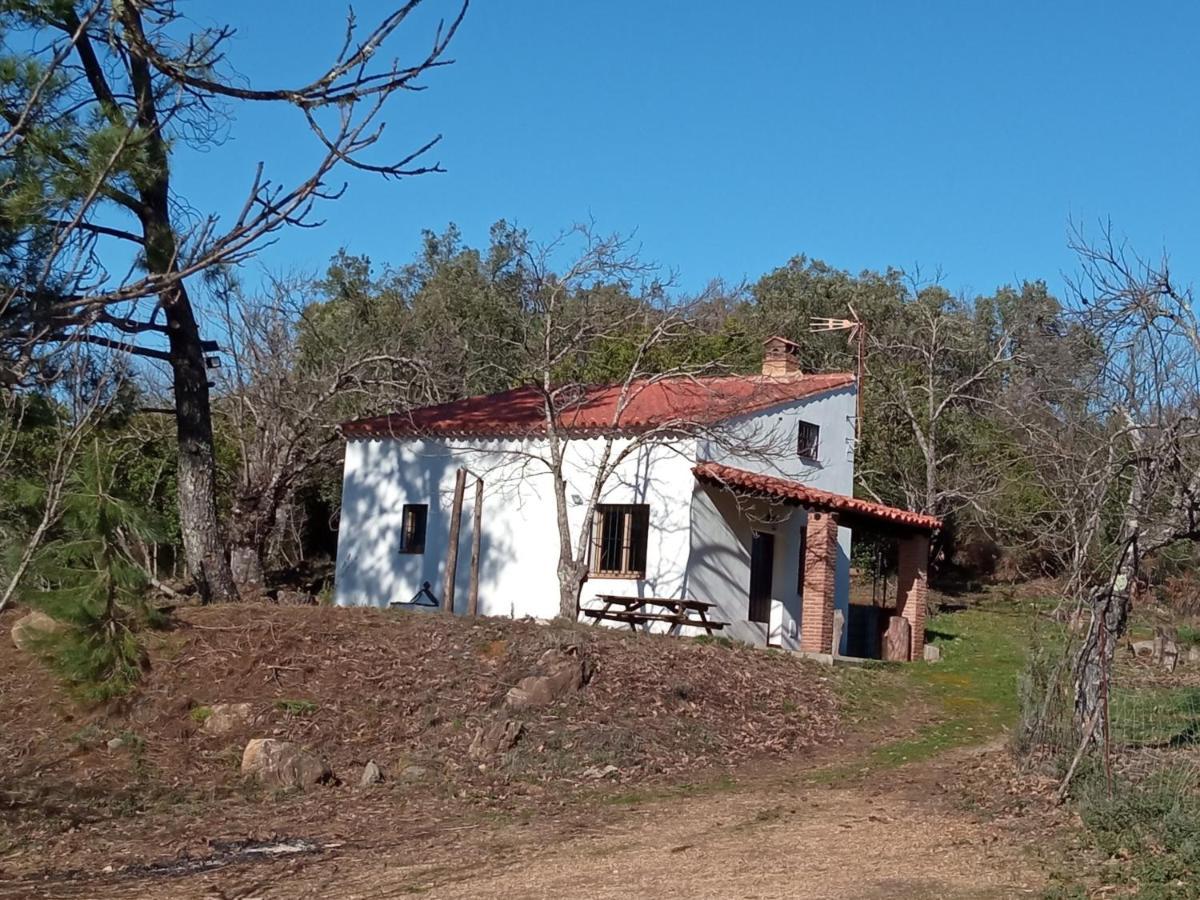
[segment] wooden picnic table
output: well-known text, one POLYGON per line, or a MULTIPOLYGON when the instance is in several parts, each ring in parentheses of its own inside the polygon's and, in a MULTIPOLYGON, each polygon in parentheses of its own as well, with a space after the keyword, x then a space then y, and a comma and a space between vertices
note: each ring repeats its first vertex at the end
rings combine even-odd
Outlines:
POLYGON ((715 607, 715 603, 691 598, 661 598, 603 594, 595 598, 605 604, 601 609, 583 608, 582 613, 596 621, 605 620, 624 622, 635 632, 638 625, 659 621, 671 623, 670 633, 675 633, 681 626, 694 626, 702 628, 711 636, 715 630, 723 629, 728 623, 708 618, 707 611, 715 607))

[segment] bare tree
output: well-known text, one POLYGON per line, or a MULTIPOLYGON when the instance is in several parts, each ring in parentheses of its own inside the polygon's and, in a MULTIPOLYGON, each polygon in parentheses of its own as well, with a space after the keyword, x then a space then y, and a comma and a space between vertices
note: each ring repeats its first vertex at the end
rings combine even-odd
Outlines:
POLYGON ((945 518, 969 507, 984 516, 987 496, 998 488, 999 472, 971 457, 978 444, 961 435, 963 419, 987 416, 996 400, 997 390, 1013 359, 1009 333, 1002 327, 987 327, 976 321, 972 307, 935 286, 914 291, 912 299, 897 306, 896 321, 868 330, 867 416, 874 419, 872 432, 877 441, 888 442, 892 433, 899 432, 896 444, 876 449, 891 463, 899 447, 915 447, 918 465, 889 465, 886 474, 871 465, 864 466, 859 478, 870 492, 876 480, 899 485, 905 507, 945 518))
POLYGON ((682 300, 669 297, 666 284, 654 278, 655 267, 643 263, 627 237, 598 235, 590 225, 580 225, 564 233, 548 244, 525 243, 518 278, 524 329, 508 353, 522 367, 513 380, 531 383, 539 396, 542 420, 538 439, 517 453, 526 463, 548 470, 552 480, 559 554, 557 567, 560 615, 575 619, 583 586, 588 577, 594 515, 606 489, 626 461, 653 445, 679 450, 689 437, 708 437, 731 449, 748 449, 753 442, 744 435, 724 437, 720 427, 679 415, 661 415, 635 429, 628 428, 628 413, 641 395, 668 380, 685 380, 730 372, 722 357, 691 359, 687 344, 702 334, 697 316, 711 311, 712 297, 682 300), (603 380, 607 421, 581 435, 573 424, 580 409, 594 400, 597 380, 603 380), (584 492, 579 509, 583 524, 572 531, 570 492, 584 492), (585 466, 572 457, 581 438, 590 440, 585 466), (586 480, 568 483, 573 466, 587 473, 586 480), (556 267, 565 256, 570 262, 556 267))
MULTIPOLYGON (((1178 540, 1200 540, 1200 336, 1192 292, 1174 283, 1167 258, 1151 261, 1134 255, 1105 228, 1098 241, 1088 243, 1077 229, 1073 243, 1083 267, 1074 287, 1081 302, 1079 314, 1096 341, 1102 363, 1088 387, 1088 407, 1100 424, 1092 438, 1101 449, 1100 483, 1105 487, 1104 501, 1117 522, 1109 532, 1093 540, 1085 558, 1087 571, 1076 578, 1081 602, 1090 614, 1090 623, 1075 663, 1076 722, 1084 745, 1092 743, 1106 729, 1103 687, 1110 677, 1116 643, 1124 633, 1143 558, 1178 540)), ((1099 517, 1104 506, 1096 506, 1091 516, 1099 517)))
POLYGON ((312 226, 315 204, 339 197, 345 187, 329 183, 338 166, 396 178, 439 170, 419 161, 437 137, 398 159, 374 162, 364 155, 381 140, 383 106, 394 93, 421 89, 420 76, 449 62, 444 55, 467 9, 458 3, 448 24, 438 24, 427 52, 410 62, 385 62, 381 51, 423 3, 408 0, 363 34, 350 14, 342 44, 332 63, 304 84, 250 87, 229 66, 225 51, 234 30, 224 25, 188 33, 189 22, 173 0, 81 0, 75 3, 28 3, 5 13, 7 27, 30 33, 29 67, 1 89, 0 178, 20 203, 10 208, 4 225, 17 233, 14 252, 24 264, 0 294, 0 345, 4 350, 4 380, 16 383, 27 376, 43 346, 78 340, 162 361, 172 370, 179 458, 179 507, 188 566, 204 599, 230 600, 237 597, 216 509, 214 455, 206 356, 212 348, 202 337, 191 297, 193 277, 246 260, 285 226, 312 226), (215 142, 232 111, 262 102, 293 107, 315 139, 318 154, 307 175, 288 185, 271 180, 260 163, 240 211, 230 220, 193 213, 172 191, 172 146, 179 141, 199 146, 215 142))
MULTIPOLYGON (((342 444, 335 425, 372 407, 404 408, 430 400, 424 364, 397 352, 362 352, 354 346, 339 347, 337 354, 304 355, 301 329, 316 297, 313 278, 296 275, 288 277, 270 277, 268 293, 248 295, 228 283, 220 290, 223 330, 228 337, 231 365, 220 370, 216 416, 225 423, 238 451, 230 526, 231 557, 234 579, 243 593, 262 590, 264 562, 270 538, 278 529, 280 512, 291 503, 298 488, 336 463, 342 444)), ((403 342, 401 335, 392 335, 397 345, 403 342)))

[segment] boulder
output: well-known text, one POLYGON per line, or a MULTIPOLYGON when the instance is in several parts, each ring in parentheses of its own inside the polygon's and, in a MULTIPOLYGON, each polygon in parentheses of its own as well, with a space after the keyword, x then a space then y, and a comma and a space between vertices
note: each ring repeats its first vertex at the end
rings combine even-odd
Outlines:
POLYGON ((938 662, 941 658, 941 652, 940 647, 934 644, 924 644, 924 659, 928 662, 938 662))
POLYGON ((360 781, 360 786, 367 787, 383 782, 383 775, 379 766, 373 760, 366 762, 360 781))
POLYGON ((265 783, 285 787, 306 787, 327 781, 332 777, 332 773, 323 760, 293 743, 269 738, 251 740, 246 746, 243 755, 241 769, 243 774, 252 776, 265 783))
POLYGON ((401 771, 401 779, 408 781, 417 781, 426 777, 428 770, 424 767, 416 764, 404 767, 401 771))
POLYGON ((1189 648, 1187 655, 1187 663, 1190 665, 1200 664, 1200 646, 1193 646, 1189 648))
POLYGON ((205 734, 214 735, 223 735, 249 723, 252 717, 252 705, 248 703, 220 703, 209 706, 209 714, 202 723, 201 729, 205 734))
POLYGON ((901 616, 891 616, 884 637, 882 659, 890 661, 906 661, 910 660, 911 644, 911 624, 901 616))
POLYGON ((586 680, 584 663, 578 656, 577 649, 572 647, 565 650, 552 649, 545 652, 539 660, 537 668, 539 673, 522 679, 518 684, 509 690, 505 698, 505 705, 512 709, 521 709, 547 705, 580 689, 586 680))
POLYGON ((834 611, 833 622, 833 630, 830 651, 835 656, 840 654, 840 649, 842 645, 842 639, 845 628, 845 615, 842 610, 838 609, 834 611))
POLYGON ((515 746, 523 731, 522 723, 502 717, 478 728, 468 750, 469 755, 472 759, 481 760, 503 753, 515 746))
POLYGON ((22 651, 30 651, 38 638, 62 631, 68 626, 42 612, 34 610, 16 621, 11 630, 11 638, 15 647, 22 651))

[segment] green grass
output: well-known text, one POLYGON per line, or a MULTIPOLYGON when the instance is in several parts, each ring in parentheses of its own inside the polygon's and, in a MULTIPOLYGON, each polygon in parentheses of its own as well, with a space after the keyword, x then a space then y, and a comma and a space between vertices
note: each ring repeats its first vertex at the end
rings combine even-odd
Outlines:
POLYGON ((1110 715, 1112 738, 1117 744, 1139 744, 1194 743, 1200 740, 1200 686, 1159 686, 1128 689, 1118 683, 1113 686, 1110 698, 1110 715))
POLYGON ((1178 642, 1187 646, 1200 645, 1200 627, 1190 624, 1182 624, 1177 627, 1177 632, 1178 642))
POLYGON ((311 715, 318 710, 318 705, 310 700, 302 699, 283 699, 276 701, 275 708, 289 716, 302 717, 311 715))
POLYGON ((1030 603, 984 601, 965 610, 937 615, 927 622, 927 634, 942 651, 942 660, 936 663, 872 664, 840 673, 839 686, 846 714, 852 722, 872 721, 884 716, 903 719, 905 704, 926 712, 932 720, 911 737, 889 742, 870 751, 865 762, 855 766, 855 772, 927 759, 953 747, 983 742, 1012 727, 1018 716, 1017 682, 1037 615, 1037 608, 1030 603))

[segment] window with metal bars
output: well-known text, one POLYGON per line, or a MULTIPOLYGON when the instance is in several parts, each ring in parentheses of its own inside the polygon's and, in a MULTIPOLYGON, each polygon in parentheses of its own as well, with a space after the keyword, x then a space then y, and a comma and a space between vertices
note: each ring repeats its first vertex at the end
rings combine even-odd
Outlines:
POLYGON ((642 504, 606 504, 597 506, 593 529, 592 572, 599 576, 638 578, 645 578, 648 538, 649 506, 642 504))

